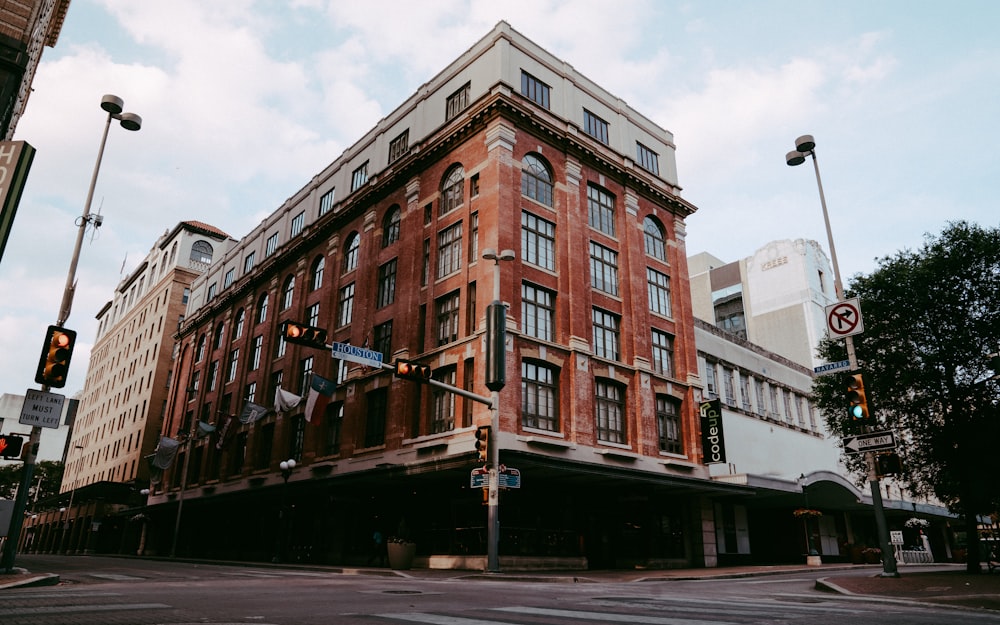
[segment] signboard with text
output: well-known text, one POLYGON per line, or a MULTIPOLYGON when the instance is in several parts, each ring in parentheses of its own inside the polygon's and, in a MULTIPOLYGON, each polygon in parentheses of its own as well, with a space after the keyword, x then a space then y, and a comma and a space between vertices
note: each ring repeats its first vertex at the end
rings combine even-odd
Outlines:
POLYGON ((700 406, 701 434, 703 449, 704 464, 726 463, 725 445, 722 418, 721 400, 717 398, 713 400, 702 402, 700 406))
POLYGON ((59 394, 28 389, 25 394, 25 398, 19 420, 19 424, 57 429, 60 425, 65 397, 59 394))

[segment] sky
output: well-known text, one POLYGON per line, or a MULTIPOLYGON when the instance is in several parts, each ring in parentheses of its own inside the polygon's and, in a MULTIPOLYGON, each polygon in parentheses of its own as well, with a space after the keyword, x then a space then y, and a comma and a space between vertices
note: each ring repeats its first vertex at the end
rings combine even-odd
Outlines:
POLYGON ((82 390, 97 325, 95 316, 163 234, 185 219, 207 222, 239 240, 402 102, 502 20, 673 134, 682 196, 699 208, 687 221, 687 253, 708 252, 727 262, 747 257, 771 240, 807 238, 829 247, 812 161, 791 169, 784 161, 799 135, 812 134, 843 282, 877 269, 877 259, 921 247, 927 235, 939 234, 950 221, 965 220, 992 228, 1000 226, 993 185, 1000 177, 998 104, 1000 100, 1000 4, 991 0, 710 1, 640 0, 365 0, 225 0, 72 0, 57 45, 43 52, 27 109, 14 134, 37 150, 0 268, 0 393, 22 394, 31 387, 46 327, 55 322, 106 118, 99 105, 103 94, 115 94, 144 119, 140 132, 111 127, 90 212, 104 216, 102 228, 87 231, 76 275, 78 285, 67 326, 79 333, 65 395, 82 390))

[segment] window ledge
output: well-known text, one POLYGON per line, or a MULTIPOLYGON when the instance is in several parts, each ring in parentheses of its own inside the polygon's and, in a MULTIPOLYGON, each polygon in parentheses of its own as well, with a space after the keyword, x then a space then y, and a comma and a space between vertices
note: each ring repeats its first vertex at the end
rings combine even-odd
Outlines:
POLYGON ((680 458, 663 458, 658 460, 659 463, 667 466, 685 469, 693 469, 697 467, 697 464, 688 460, 680 458))
POLYGON ((610 448, 598 448, 593 450, 595 454, 631 461, 635 461, 639 459, 639 455, 633 452, 610 448))
POLYGON ((567 449, 576 449, 576 444, 559 438, 542 435, 538 436, 532 435, 530 436, 517 436, 516 440, 530 445, 534 445, 556 447, 567 449))

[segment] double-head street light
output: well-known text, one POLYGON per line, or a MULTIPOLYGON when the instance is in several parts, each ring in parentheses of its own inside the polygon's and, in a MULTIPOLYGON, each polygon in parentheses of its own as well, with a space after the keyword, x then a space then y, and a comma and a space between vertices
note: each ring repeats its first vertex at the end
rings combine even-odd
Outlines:
MULTIPOLYGON (((835 279, 835 288, 838 301, 843 301, 845 296, 824 193, 815 150, 816 143, 812 135, 802 135, 795 140, 796 149, 786 154, 786 163, 790 166, 796 166, 805 162, 807 156, 812 158, 819 192, 835 279)), ((895 556, 891 548, 885 515, 883 507, 879 482, 875 467, 874 454, 868 451, 867 456, 870 489, 882 553, 884 577, 898 577, 895 556)), ((851 371, 858 372, 858 363, 852 336, 848 335, 844 339, 851 371)))
MULTIPOLYGON (((99 227, 102 221, 101 216, 93 217, 89 214, 111 121, 116 119, 126 130, 137 131, 141 128, 142 120, 140 116, 133 113, 123 112, 124 101, 116 95, 107 94, 102 97, 100 106, 108 114, 82 215, 79 219, 78 231, 56 324, 61 329, 70 315, 75 289, 76 273, 83 240, 87 226, 93 221, 95 227, 99 227)), ((34 468, 41 431, 40 426, 32 426, 28 450, 25 456, 21 483, 13 510, 13 519, 8 537, 0 562, 0 571, 12 571, 27 501, 27 495, 33 478, 34 468)), ((46 383, 42 388, 42 392, 48 392, 49 387, 46 383)))
POLYGON ((277 563, 282 561, 284 557, 285 545, 285 536, 287 532, 288 519, 287 508, 287 483, 297 463, 293 457, 280 462, 279 467, 283 481, 276 536, 275 553, 273 557, 273 562, 277 563))

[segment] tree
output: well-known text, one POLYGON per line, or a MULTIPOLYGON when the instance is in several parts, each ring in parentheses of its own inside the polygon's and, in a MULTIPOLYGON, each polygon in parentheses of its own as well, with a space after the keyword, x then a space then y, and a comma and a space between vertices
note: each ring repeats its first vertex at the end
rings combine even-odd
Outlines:
MULTIPOLYGON (((864 321, 864 333, 854 336, 857 359, 862 370, 874 429, 893 429, 900 438, 904 472, 898 479, 916 494, 932 494, 964 518, 968 543, 968 571, 980 573, 977 516, 1000 510, 1000 481, 995 480, 997 451, 1000 447, 1000 389, 990 356, 1000 348, 1000 229, 988 229, 965 222, 950 223, 938 237, 928 235, 919 251, 905 250, 878 260, 878 268, 871 274, 854 276, 847 295, 860 298, 864 321)), ((839 375, 819 377, 814 384, 815 397, 831 432, 843 436, 860 431, 847 413, 839 375)), ((827 341, 819 347, 822 355, 832 361, 846 358, 842 341, 827 341)), ((848 455, 848 466, 859 474, 865 473, 864 456, 848 455)))
MULTIPOLYGON (((48 461, 42 461, 35 465, 34 477, 32 490, 29 494, 29 510, 31 507, 31 503, 37 501, 44 501, 59 494, 60 487, 64 468, 62 462, 48 461)), ((0 467, 0 499, 13 499, 21 479, 23 467, 22 463, 19 462, 0 467)))

